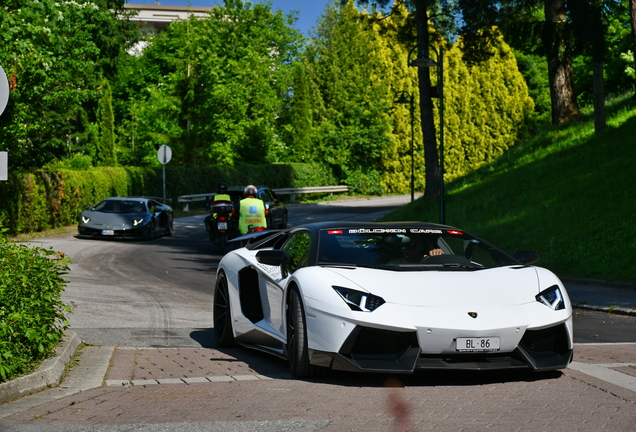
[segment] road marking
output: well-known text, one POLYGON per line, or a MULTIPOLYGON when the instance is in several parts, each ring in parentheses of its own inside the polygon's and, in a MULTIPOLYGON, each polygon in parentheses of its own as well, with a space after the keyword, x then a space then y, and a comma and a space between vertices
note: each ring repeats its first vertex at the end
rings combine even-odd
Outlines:
POLYGON ((629 375, 616 371, 610 368, 634 366, 634 363, 591 364, 574 361, 573 360, 568 367, 588 375, 632 391, 636 393, 636 376, 629 375))
POLYGON ((600 343, 575 343, 574 346, 598 346, 617 345, 636 345, 636 343, 634 342, 604 342, 600 343))
POLYGON ((143 379, 135 380, 106 380, 105 382, 106 386, 117 386, 140 385, 173 384, 211 383, 216 382, 230 382, 263 380, 282 379, 290 379, 292 378, 291 374, 274 374, 270 376, 258 375, 240 375, 228 376, 230 375, 200 377, 178 378, 143 379))

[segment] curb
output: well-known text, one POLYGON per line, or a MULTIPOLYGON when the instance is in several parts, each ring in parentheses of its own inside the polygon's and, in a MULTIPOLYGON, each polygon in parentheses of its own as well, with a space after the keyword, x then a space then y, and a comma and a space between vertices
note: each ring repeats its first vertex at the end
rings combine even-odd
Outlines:
POLYGON ((595 279, 573 278, 566 277, 564 278, 560 278, 564 283, 568 283, 582 285, 593 285, 610 288, 616 289, 631 290, 636 290, 636 284, 629 282, 622 282, 599 280, 595 279))
POLYGON ((64 373, 66 364, 72 359, 81 343, 81 341, 77 334, 69 331, 65 335, 56 350, 56 356, 48 359, 44 360, 38 370, 28 375, 22 376, 10 381, 0 384, 0 404, 59 384, 64 373))
POLYGON ((632 316, 636 316, 636 309, 632 309, 623 307, 613 307, 601 306, 582 304, 574 304, 571 306, 575 309, 588 310, 600 312, 604 312, 612 314, 621 315, 632 316))

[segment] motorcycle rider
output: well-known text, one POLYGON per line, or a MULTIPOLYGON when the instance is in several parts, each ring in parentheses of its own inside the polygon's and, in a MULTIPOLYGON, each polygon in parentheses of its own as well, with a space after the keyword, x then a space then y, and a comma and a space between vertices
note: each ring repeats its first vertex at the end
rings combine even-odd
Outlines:
MULTIPOLYGON (((228 187, 225 182, 219 182, 216 187, 216 193, 213 197, 211 201, 205 206, 208 208, 213 209, 215 204, 222 202, 231 202, 231 198, 229 194, 227 194, 228 187)), ((207 230, 209 233, 211 241, 214 236, 214 229, 212 226, 219 215, 213 211, 209 216, 205 218, 204 222, 207 230)))
POLYGON ((227 194, 228 187, 226 183, 225 182, 221 182, 217 184, 216 189, 216 194, 213 198, 212 203, 220 201, 231 201, 231 198, 229 194, 227 194))
POLYGON ((262 227, 267 228, 266 210, 264 203, 261 199, 256 198, 257 192, 257 188, 252 185, 248 185, 244 190, 244 197, 240 202, 238 217, 239 223, 239 230, 241 235, 246 234, 251 227, 262 227))

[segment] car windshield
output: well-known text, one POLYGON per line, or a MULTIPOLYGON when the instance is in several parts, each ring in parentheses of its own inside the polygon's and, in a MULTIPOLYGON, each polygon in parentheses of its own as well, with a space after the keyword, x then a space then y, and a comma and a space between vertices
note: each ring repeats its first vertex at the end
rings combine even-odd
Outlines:
POLYGON ((398 228, 365 228, 321 230, 318 257, 318 265, 348 266, 382 268, 398 270, 427 270, 434 269, 457 270, 475 270, 502 266, 519 265, 515 260, 500 250, 478 238, 459 230, 426 229, 420 228, 398 228))
POLYGON ((145 201, 133 200, 103 200, 92 208, 90 210, 103 212, 108 213, 143 213, 147 212, 147 207, 145 201))

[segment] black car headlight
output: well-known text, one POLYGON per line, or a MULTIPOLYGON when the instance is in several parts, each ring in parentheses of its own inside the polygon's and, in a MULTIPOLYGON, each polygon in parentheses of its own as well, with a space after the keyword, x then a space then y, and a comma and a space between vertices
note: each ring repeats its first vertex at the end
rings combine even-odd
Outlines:
POLYGON ((337 286, 333 286, 333 288, 353 311, 359 311, 372 312, 386 302, 381 297, 351 289, 337 286))
POLYGON ((557 285, 553 285, 540 293, 535 297, 538 302, 542 303, 547 306, 554 310, 560 310, 565 309, 565 305, 562 293, 557 285))
POLYGON ((83 215, 81 217, 81 221, 83 224, 87 224, 91 219, 83 215))

